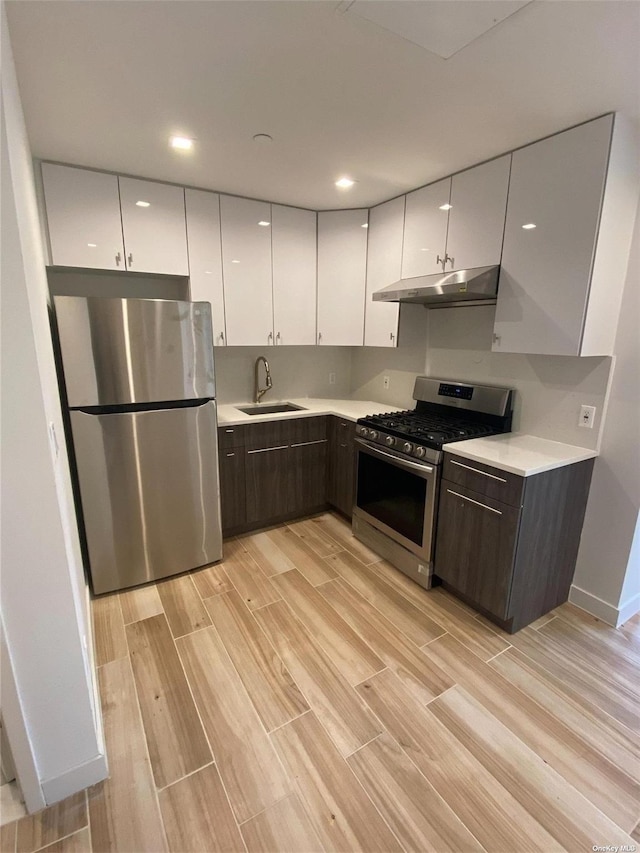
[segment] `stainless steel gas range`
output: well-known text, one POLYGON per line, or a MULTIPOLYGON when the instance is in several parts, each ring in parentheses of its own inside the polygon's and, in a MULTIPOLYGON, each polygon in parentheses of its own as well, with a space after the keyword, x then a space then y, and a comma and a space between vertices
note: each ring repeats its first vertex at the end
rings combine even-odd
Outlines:
POLYGON ((359 419, 356 426, 357 468, 356 498, 353 514, 353 531, 356 536, 425 588, 430 588, 433 570, 434 537, 443 444, 510 431, 514 391, 509 389, 420 376, 416 378, 413 395, 417 405, 414 410, 378 414, 359 419))

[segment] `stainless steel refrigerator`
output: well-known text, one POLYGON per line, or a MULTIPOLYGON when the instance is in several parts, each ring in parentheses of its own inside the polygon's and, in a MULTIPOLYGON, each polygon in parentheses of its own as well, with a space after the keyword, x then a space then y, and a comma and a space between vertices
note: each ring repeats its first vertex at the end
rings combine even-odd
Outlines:
POLYGON ((78 487, 92 587, 96 594, 130 587, 214 562, 222 558, 214 369, 210 305, 205 302, 56 296, 55 321, 72 437, 78 487))

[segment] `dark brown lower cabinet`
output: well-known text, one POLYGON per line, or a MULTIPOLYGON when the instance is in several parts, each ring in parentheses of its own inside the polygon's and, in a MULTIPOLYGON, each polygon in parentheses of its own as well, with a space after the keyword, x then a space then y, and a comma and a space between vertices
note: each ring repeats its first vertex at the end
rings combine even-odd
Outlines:
POLYGON ((499 469, 445 454, 444 475, 440 488, 434 572, 446 587, 512 634, 567 600, 575 566, 593 466, 592 459, 522 478, 499 469), (496 500, 496 494, 504 497, 506 501, 496 500))
POLYGON ((220 449, 219 458, 220 491, 221 501, 221 520, 223 532, 232 529, 239 527, 246 523, 245 454, 244 448, 238 448, 220 449))
POLYGON ((234 435, 230 429, 220 428, 220 473, 223 534, 229 535, 320 510, 326 506, 326 470, 327 454, 326 417, 290 419, 243 425, 234 435))
POLYGON ((346 516, 351 518, 355 495, 355 424, 335 416, 328 419, 328 456, 326 472, 326 478, 327 502, 338 509, 346 516))

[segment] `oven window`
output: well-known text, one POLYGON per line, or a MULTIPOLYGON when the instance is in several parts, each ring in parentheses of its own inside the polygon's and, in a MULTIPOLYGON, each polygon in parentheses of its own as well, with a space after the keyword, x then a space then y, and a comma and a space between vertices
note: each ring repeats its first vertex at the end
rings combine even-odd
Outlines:
POLYGON ((423 545, 423 538, 427 481, 388 462, 382 461, 366 453, 360 452, 358 456, 357 506, 367 513, 419 546, 423 545))

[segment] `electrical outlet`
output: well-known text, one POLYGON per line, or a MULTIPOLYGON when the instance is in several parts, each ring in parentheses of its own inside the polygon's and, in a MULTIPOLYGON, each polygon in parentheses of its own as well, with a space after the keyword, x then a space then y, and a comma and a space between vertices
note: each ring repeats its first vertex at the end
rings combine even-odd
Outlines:
POLYGON ((336 384, 336 373, 334 372, 330 372, 329 375, 329 384, 332 385, 336 384))
POLYGON ((592 406, 582 405, 580 409, 580 413, 578 423, 579 426, 590 429, 593 428, 596 412, 596 407, 592 406))
POLYGON ((389 389, 390 385, 390 378, 388 375, 384 375, 383 378, 383 388, 385 389, 389 389))

